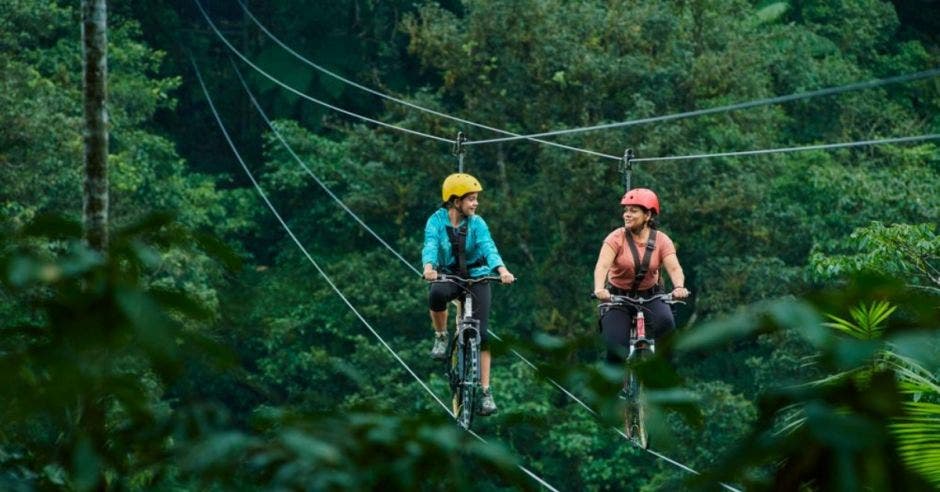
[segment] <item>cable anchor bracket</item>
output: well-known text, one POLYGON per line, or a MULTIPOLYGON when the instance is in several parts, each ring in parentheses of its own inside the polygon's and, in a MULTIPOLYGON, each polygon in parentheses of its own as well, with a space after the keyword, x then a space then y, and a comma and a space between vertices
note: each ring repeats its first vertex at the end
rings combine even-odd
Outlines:
POLYGON ((462 131, 458 131, 457 136, 454 141, 453 147, 452 154, 457 157, 458 165, 458 172, 463 174, 464 166, 465 147, 464 145, 468 140, 462 131))
POLYGON ((626 148, 623 156, 620 162, 619 168, 622 184, 624 188, 624 192, 628 192, 631 188, 631 181, 633 169, 633 164, 632 160, 637 157, 631 148, 626 148))

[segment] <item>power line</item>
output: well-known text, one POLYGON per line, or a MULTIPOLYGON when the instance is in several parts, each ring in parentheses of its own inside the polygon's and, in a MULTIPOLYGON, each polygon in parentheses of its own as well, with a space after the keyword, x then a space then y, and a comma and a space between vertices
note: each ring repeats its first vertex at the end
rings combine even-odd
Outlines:
POLYGON ((469 142, 465 145, 477 145, 518 140, 539 137, 554 136, 638 125, 649 123, 674 120, 691 117, 737 110, 766 105, 778 104, 803 99, 836 94, 917 80, 934 77, 940 75, 940 68, 904 75, 855 83, 842 86, 828 88, 776 97, 759 99, 741 103, 668 115, 644 118, 621 122, 543 132, 511 137, 503 137, 469 142))
MULTIPOLYGON (((227 131, 216 109, 194 59, 190 58, 201 87, 212 112, 226 140, 244 171, 263 200, 281 225, 294 242, 333 290, 368 329, 406 370, 445 411, 450 417, 454 416, 450 409, 398 355, 369 323, 339 289, 332 280, 312 257, 290 228, 269 199, 242 158, 227 131)), ((542 485, 555 492, 559 491, 543 479, 522 465, 516 465, 519 469, 542 485)), ((483 442, 488 442, 476 433, 471 431, 471 435, 483 442)))
POLYGON ((402 132, 450 144, 453 140, 442 137, 402 127, 387 123, 352 112, 320 100, 306 94, 282 82, 265 71, 255 64, 230 43, 226 37, 222 34, 213 22, 198 0, 194 0, 194 2, 211 28, 219 39, 236 55, 243 61, 255 70, 276 84, 305 99, 333 110, 361 120, 402 132))
POLYGON ((924 135, 859 141, 852 142, 778 148, 731 152, 704 154, 643 158, 635 158, 630 162, 647 162, 680 160, 699 159, 721 157, 731 157, 779 153, 784 153, 815 150, 830 150, 834 149, 887 144, 915 142, 940 139, 940 134, 928 134, 924 135))
POLYGON ((609 159, 619 160, 619 157, 587 149, 562 144, 555 142, 525 137, 517 133, 486 125, 421 106, 408 101, 376 90, 344 77, 312 61, 296 51, 277 37, 263 24, 258 20, 241 0, 237 0, 246 15, 254 22, 256 26, 278 45, 298 59, 315 69, 342 82, 374 95, 423 112, 468 125, 511 136, 524 138, 531 141, 609 159))

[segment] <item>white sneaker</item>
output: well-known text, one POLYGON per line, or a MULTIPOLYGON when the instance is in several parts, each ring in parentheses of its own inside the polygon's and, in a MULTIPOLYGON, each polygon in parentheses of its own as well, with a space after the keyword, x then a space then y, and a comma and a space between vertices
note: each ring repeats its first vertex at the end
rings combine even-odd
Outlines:
POLYGON ((497 411, 497 407, 494 400, 490 389, 485 389, 483 393, 478 414, 482 416, 487 416, 492 414, 497 411))
POLYGON ((440 360, 446 358, 446 354, 448 341, 448 337, 447 332, 442 332, 435 335, 434 343, 431 352, 431 356, 433 359, 440 360))

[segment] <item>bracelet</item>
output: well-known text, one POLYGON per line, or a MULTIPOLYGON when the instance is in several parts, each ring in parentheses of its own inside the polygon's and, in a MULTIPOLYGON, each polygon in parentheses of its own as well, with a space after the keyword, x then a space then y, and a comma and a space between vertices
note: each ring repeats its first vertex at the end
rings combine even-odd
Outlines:
POLYGON ((674 289, 682 288, 685 289, 685 287, 680 285, 681 286, 674 286, 674 289))

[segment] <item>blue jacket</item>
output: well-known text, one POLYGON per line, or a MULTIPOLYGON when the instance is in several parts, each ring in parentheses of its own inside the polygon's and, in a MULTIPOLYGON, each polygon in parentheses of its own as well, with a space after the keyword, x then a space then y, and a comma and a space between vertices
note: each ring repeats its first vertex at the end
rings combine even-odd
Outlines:
MULTIPOLYGON (((487 264, 468 269, 470 276, 474 278, 489 275, 498 267, 503 265, 503 261, 500 256, 485 221, 480 216, 472 215, 467 226, 466 261, 469 266, 484 258, 487 264)), ((441 207, 429 217, 426 224, 424 242, 422 253, 422 265, 430 263, 437 271, 455 265, 456 259, 452 252, 452 248, 447 229, 451 225, 447 210, 441 207)), ((463 225, 468 219, 463 219, 459 225, 463 225)))

